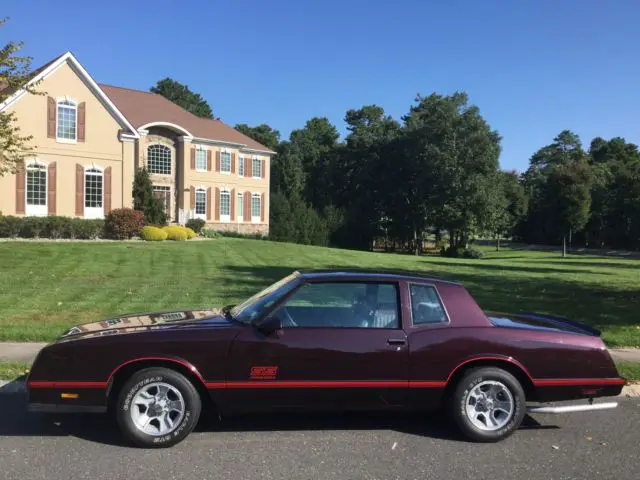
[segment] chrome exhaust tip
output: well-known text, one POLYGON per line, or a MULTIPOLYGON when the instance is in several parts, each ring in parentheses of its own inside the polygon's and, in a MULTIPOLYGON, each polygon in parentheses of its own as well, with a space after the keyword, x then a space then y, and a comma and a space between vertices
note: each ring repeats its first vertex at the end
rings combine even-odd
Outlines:
POLYGON ((575 405, 553 406, 535 406, 527 407, 527 413, 554 414, 568 413, 601 410, 612 409, 618 406, 618 402, 606 402, 597 404, 591 403, 587 405, 575 405))

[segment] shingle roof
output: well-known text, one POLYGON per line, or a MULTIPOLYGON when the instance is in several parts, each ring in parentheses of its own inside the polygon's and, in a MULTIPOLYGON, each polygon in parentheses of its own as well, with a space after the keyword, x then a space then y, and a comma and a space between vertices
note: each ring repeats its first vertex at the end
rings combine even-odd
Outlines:
POLYGON ((187 111, 158 94, 103 84, 98 85, 129 121, 137 128, 152 122, 167 122, 180 126, 189 132, 195 137, 212 140, 246 145, 246 148, 268 152, 270 149, 229 126, 221 121, 201 118, 187 111))

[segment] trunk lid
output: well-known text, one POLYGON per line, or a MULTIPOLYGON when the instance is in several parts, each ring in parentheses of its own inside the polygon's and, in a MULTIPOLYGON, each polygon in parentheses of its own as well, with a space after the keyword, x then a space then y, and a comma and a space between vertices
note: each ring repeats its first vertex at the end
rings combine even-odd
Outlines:
POLYGON ((514 328, 569 333, 600 337, 601 331, 583 323, 574 321, 563 317, 536 313, 528 312, 523 312, 516 314, 505 313, 489 311, 484 311, 488 318, 494 326, 504 328, 514 328))

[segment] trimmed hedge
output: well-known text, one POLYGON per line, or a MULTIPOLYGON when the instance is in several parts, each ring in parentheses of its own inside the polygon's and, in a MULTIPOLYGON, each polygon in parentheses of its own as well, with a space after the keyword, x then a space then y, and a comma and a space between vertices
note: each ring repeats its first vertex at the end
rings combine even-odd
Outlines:
POLYGON ((206 223, 203 219, 197 218, 193 219, 189 219, 186 223, 186 227, 192 229, 196 234, 200 234, 206 223))
POLYGON ((105 222, 105 233, 108 238, 116 239, 120 240, 125 239, 129 239, 140 234, 144 226, 144 212, 128 208, 119 208, 111 211, 107 216, 105 222))
POLYGON ((184 241, 188 239, 188 234, 185 227, 180 226, 176 225, 169 226, 163 227, 163 231, 167 232, 167 239, 177 241, 184 241))
POLYGON ((153 226, 144 226, 141 232, 141 237, 146 241, 163 241, 167 239, 167 232, 161 228, 153 226))
POLYGON ((185 227, 185 230, 187 234, 187 238, 190 239, 197 237, 197 233, 192 229, 188 227, 185 227))
POLYGON ((94 239, 104 237, 104 220, 98 219, 86 219, 57 216, 33 217, 0 216, 0 238, 24 238, 35 239, 39 238, 58 239, 94 239))

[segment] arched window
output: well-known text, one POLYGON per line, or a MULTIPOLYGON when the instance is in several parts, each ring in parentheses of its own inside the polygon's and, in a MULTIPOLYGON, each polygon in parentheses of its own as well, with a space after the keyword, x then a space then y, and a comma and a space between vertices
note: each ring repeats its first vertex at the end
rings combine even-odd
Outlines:
POLYGON ((164 145, 155 144, 148 147, 147 152, 147 168, 150 173, 156 174, 171 175, 172 165, 171 149, 164 145))
POLYGON ((231 193, 227 190, 221 190, 220 195, 220 222, 230 222, 231 198, 231 193))
POLYGON ((26 173, 26 215, 47 215, 47 166, 33 162, 27 166, 26 173))
POLYGON ((76 134, 77 130, 76 126, 77 122, 77 106, 75 102, 71 100, 59 100, 57 103, 57 139, 75 141, 77 138, 76 134))
POLYGON ((206 219, 207 191, 203 188, 197 188, 195 191, 195 215, 200 218, 206 219))
POLYGON ((85 169, 85 210, 84 208, 85 218, 104 218, 103 199, 103 172, 100 168, 90 167, 85 169))

